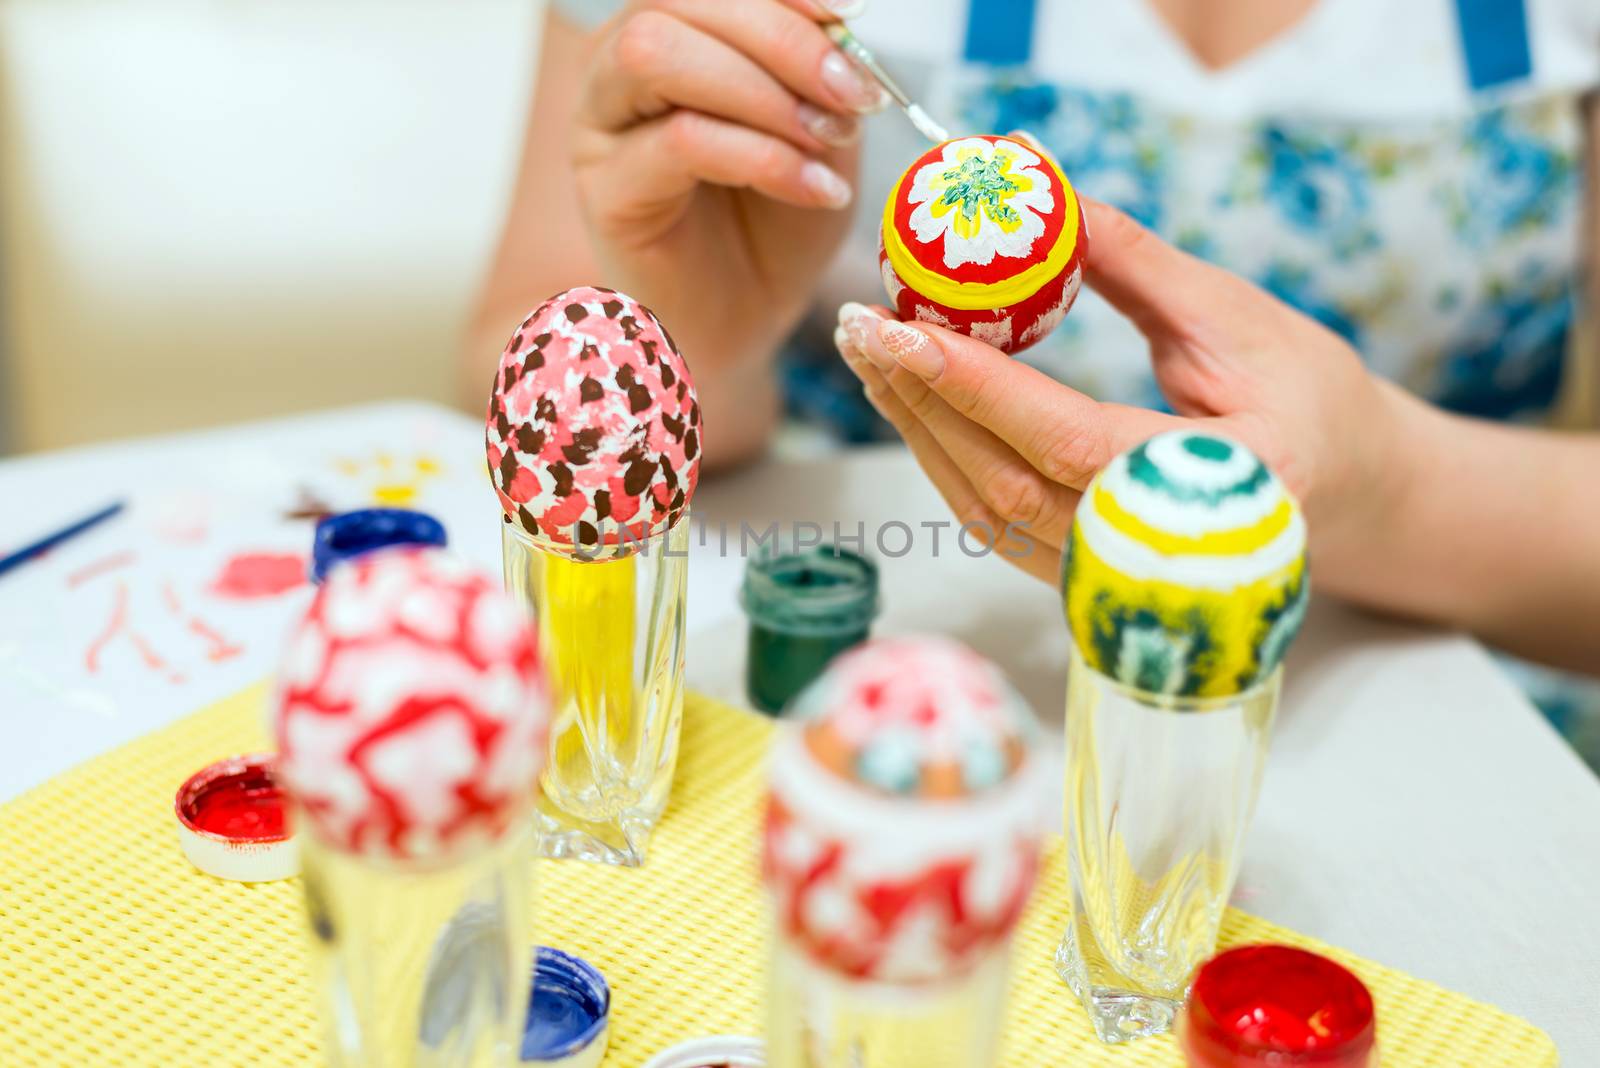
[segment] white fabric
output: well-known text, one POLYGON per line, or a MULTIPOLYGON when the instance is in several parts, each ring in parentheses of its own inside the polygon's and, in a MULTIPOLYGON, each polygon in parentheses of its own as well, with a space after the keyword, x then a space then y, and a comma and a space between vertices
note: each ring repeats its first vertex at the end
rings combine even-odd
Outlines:
MULTIPOLYGON (((1031 66, 1037 76, 1090 89, 1135 91, 1153 104, 1226 120, 1254 117, 1266 109, 1309 117, 1335 117, 1359 121, 1455 117, 1467 114, 1474 103, 1460 50, 1455 0, 1318 0, 1301 21, 1224 71, 1207 71, 1147 0, 1038 0, 1031 66)), ((1534 77, 1511 90, 1514 95, 1583 90, 1600 83, 1600 6, 1588 0, 1526 0, 1534 77)), ((962 56, 970 0, 871 0, 865 13, 851 23, 858 36, 888 62, 901 58, 943 65, 962 56)))

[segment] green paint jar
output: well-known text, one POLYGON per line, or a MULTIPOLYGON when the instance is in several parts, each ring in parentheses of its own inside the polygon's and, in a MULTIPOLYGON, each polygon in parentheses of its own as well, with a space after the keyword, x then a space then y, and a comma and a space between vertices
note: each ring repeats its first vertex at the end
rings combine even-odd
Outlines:
POLYGON ((865 640, 879 609, 878 568, 869 558, 828 544, 790 554, 762 545, 747 563, 740 599, 750 623, 746 667, 746 691, 753 706, 769 714, 778 714, 839 653, 865 640))

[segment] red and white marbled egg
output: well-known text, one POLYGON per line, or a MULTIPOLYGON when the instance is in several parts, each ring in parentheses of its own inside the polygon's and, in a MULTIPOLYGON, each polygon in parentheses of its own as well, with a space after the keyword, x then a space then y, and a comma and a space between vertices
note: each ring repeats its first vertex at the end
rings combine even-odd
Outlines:
POLYGON ((282 775, 317 839, 341 851, 419 865, 447 862, 493 842, 531 814, 547 746, 549 703, 545 674, 528 618, 500 587, 442 550, 401 548, 379 551, 332 570, 291 637, 278 685, 273 721, 282 775))

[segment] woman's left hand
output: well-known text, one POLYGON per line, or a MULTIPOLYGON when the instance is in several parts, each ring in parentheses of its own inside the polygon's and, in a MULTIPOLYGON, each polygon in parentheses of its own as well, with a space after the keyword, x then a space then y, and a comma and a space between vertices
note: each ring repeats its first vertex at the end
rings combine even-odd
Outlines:
POLYGON ((1096 401, 979 341, 930 324, 897 322, 886 309, 846 304, 834 341, 880 412, 896 427, 959 519, 976 537, 993 530, 995 550, 1052 585, 1058 580, 1060 556, 1080 494, 1093 476, 1117 454, 1161 431, 1188 425, 1224 433, 1254 449, 1300 499, 1307 513, 1320 586, 1336 593, 1359 581, 1362 556, 1404 491, 1405 471, 1393 462, 1423 405, 1367 372, 1355 352, 1332 332, 1248 283, 1167 245, 1117 210, 1085 199, 1090 237, 1085 279, 1136 325, 1149 342, 1156 379, 1178 415, 1096 401))

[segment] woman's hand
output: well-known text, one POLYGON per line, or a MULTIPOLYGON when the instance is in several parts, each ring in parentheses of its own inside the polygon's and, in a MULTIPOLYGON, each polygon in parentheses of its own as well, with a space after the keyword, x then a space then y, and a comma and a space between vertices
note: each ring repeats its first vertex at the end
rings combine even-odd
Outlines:
POLYGON ((862 0, 638 0, 602 30, 579 106, 572 142, 577 187, 603 278, 646 303, 667 322, 692 361, 714 434, 711 447, 731 446, 756 397, 773 398, 770 369, 763 360, 794 327, 812 296, 819 276, 845 234, 857 163, 858 115, 883 106, 884 92, 832 45, 820 24, 855 12, 862 0))
POLYGON ((1249 445, 1282 477, 1306 508, 1319 585, 1326 589, 1352 588, 1364 554, 1404 489, 1399 457, 1407 425, 1422 405, 1367 372, 1354 351, 1330 331, 1239 278, 1168 246, 1120 212, 1085 199, 1089 234, 1086 280, 1145 334, 1158 382, 1177 415, 1095 401, 982 343, 930 324, 895 322, 886 310, 846 304, 834 340, 881 413, 898 429, 962 522, 1011 534, 998 549, 1046 582, 1058 581, 1059 558, 1080 494, 1096 472, 1120 452, 1165 429, 1198 423, 1249 445))

